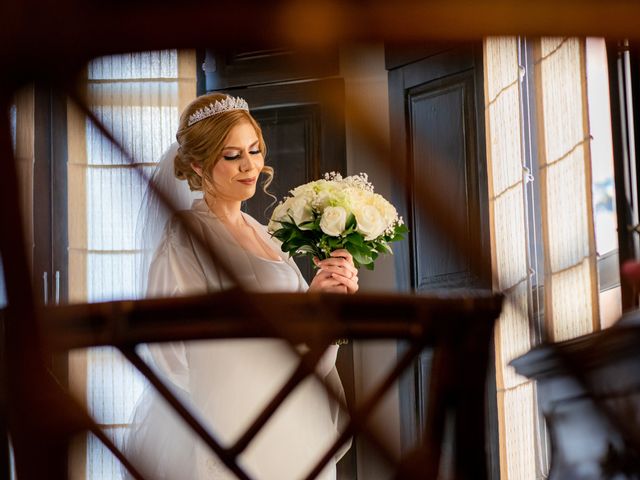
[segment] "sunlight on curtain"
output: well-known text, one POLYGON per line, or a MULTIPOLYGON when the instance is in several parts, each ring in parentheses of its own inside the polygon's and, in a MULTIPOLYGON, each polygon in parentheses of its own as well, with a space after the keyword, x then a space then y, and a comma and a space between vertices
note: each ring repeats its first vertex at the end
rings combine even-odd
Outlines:
POLYGON ((518 375, 508 364, 512 359, 528 351, 532 345, 528 316, 529 306, 529 266, 527 256, 527 213, 525 207, 525 187, 527 176, 524 166, 520 101, 520 71, 518 57, 518 43, 516 38, 486 38, 484 45, 486 117, 493 272, 498 284, 493 287, 506 294, 504 308, 495 330, 497 389, 501 475, 504 479, 536 479, 535 416, 535 390, 531 381, 518 375))
MULTIPOLYGON (((71 302, 94 302, 134 298, 137 288, 135 235, 137 215, 147 185, 140 173, 148 177, 162 154, 174 140, 180 113, 188 101, 195 97, 195 57, 193 52, 171 50, 119 55, 96 59, 88 65, 86 92, 91 110, 137 162, 132 164, 101 134, 97 127, 75 110, 70 111, 68 119, 69 163, 69 289, 71 302)), ((86 352, 74 352, 70 361, 71 388, 74 393, 84 399, 90 412, 116 443, 120 445, 134 406, 144 387, 142 379, 118 352, 110 348, 96 348, 86 352)), ((102 479, 120 478, 120 465, 95 437, 87 436, 80 448, 85 450, 85 455, 76 455, 71 462, 74 478, 102 479)))
POLYGON ((521 62, 524 45, 516 38, 487 38, 484 43, 487 150, 489 182, 493 271, 497 283, 494 287, 506 294, 505 306, 496 328, 495 338, 501 478, 511 480, 545 478, 547 471, 545 436, 540 428, 534 383, 516 374, 508 363, 531 348, 535 341, 531 331, 536 328, 534 292, 544 288, 544 316, 551 340, 562 340, 591 332, 598 323, 597 293, 591 185, 590 141, 586 108, 584 58, 584 40, 545 38, 533 41, 535 86, 531 96, 526 95, 523 82, 530 78, 521 62), (542 224, 543 244, 537 246, 544 254, 544 270, 534 281, 535 251, 531 248, 536 236, 531 234, 538 220, 542 224), (537 160, 540 170, 538 178, 529 175, 527 163, 536 161, 535 150, 525 150, 525 138, 537 128, 538 137, 530 140, 538 143, 537 160), (530 192, 539 192, 541 203, 539 210, 530 192), (536 117, 525 117, 531 111, 536 117), (527 108, 535 100, 535 108, 527 108))
POLYGON ((133 157, 137 163, 131 166, 120 152, 107 140, 91 122, 86 121, 86 164, 82 166, 86 170, 87 232, 87 270, 89 277, 87 283, 87 300, 91 302, 129 298, 134 296, 136 255, 134 238, 137 214, 146 186, 139 170, 149 177, 155 163, 174 140, 179 118, 177 51, 125 55, 99 59, 89 65, 88 97, 93 111, 98 118, 133 157))
POLYGON ((590 141, 586 107, 585 39, 569 38, 542 38, 536 51, 536 85, 540 99, 538 103, 539 132, 543 230, 545 241, 545 316, 552 340, 559 341, 592 332, 599 324, 595 242, 591 186, 590 141))

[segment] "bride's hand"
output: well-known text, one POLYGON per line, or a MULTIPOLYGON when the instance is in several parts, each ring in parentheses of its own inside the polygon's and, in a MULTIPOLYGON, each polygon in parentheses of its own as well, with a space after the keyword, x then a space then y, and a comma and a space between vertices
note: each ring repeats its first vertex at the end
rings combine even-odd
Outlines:
POLYGON ((353 263, 353 259, 350 253, 345 249, 332 251, 330 258, 320 261, 316 258, 313 258, 318 270, 309 287, 309 291, 323 291, 337 293, 354 293, 358 291, 358 272, 353 263))

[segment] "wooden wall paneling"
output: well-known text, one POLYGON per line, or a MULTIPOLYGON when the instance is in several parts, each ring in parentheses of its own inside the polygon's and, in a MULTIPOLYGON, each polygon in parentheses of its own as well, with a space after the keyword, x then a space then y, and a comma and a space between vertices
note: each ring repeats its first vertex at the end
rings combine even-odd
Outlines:
POLYGON ((385 65, 387 70, 395 69, 445 52, 461 46, 460 42, 441 40, 437 41, 433 40, 428 42, 412 44, 399 44, 387 43, 385 46, 385 65))
POLYGON ((241 48, 224 51, 207 50, 204 62, 206 82, 206 90, 217 90, 238 87, 313 78, 331 77, 339 74, 339 51, 337 47, 320 50, 306 51, 294 50, 287 48, 266 48, 241 48))

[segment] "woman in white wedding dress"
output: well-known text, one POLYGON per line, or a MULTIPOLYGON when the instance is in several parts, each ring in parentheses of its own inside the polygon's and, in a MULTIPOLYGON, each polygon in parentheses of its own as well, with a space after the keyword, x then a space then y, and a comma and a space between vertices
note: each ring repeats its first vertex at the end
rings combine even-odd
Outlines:
MULTIPOLYGON (((175 296, 220 291, 234 286, 209 258, 207 247, 213 248, 229 263, 246 290, 261 292, 312 290, 353 294, 358 288, 357 271, 348 252, 339 250, 329 259, 318 262, 317 274, 308 287, 293 261, 279 249, 262 225, 240 210, 241 203, 254 195, 259 174, 266 173, 270 179, 274 171, 264 165, 265 146, 259 126, 249 113, 245 100, 212 93, 197 99, 183 111, 177 136, 179 147, 174 161, 175 175, 189 184, 191 190, 202 190, 203 198, 194 201, 190 210, 182 211, 168 222, 153 256, 149 269, 147 291, 148 296, 175 296), (202 243, 195 241, 190 231, 199 236, 202 243)), ((177 343, 149 346, 155 369, 182 400, 190 406, 211 432, 225 446, 232 446, 297 367, 299 358, 279 339, 236 339, 177 343)), ((261 480, 293 480, 305 477, 337 437, 345 415, 315 378, 308 377, 288 397, 239 458, 239 463, 251 477, 261 480)), ((126 453, 142 473, 154 479, 231 479, 235 478, 152 389, 148 389, 135 409, 134 420, 126 439, 126 453)), ((338 393, 343 391, 335 366, 338 345, 331 345, 315 368, 338 393)), ((324 480, 336 479, 336 463, 350 446, 345 444, 318 477, 324 480)), ((175 147, 166 157, 173 161, 175 147)))

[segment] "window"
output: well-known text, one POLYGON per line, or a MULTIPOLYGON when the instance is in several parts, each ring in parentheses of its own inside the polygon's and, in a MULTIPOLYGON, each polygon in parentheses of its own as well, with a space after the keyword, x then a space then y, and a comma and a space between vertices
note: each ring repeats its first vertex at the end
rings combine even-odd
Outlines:
MULTIPOLYGON (((68 152, 69 294, 71 302, 94 302, 132 298, 137 295, 135 234, 137 214, 147 185, 140 173, 149 176, 162 154, 174 140, 180 113, 188 101, 195 97, 195 56, 193 52, 171 50, 119 55, 96 59, 89 64, 87 71, 87 97, 90 108, 97 117, 134 158, 136 163, 132 165, 102 134, 92 122, 70 105, 68 117, 68 152)), ((134 406, 144 387, 143 380, 116 350, 109 348, 96 348, 70 354, 70 385, 73 392, 85 401, 91 414, 119 446, 122 440, 134 406)), ((89 436, 75 453, 71 464, 72 478, 107 479, 120 478, 120 465, 96 438, 89 436)))
POLYGON ((542 340, 559 341, 589 333, 600 328, 602 302, 610 300, 612 305, 619 305, 619 292, 605 299, 598 284, 598 268, 604 257, 616 247, 615 206, 612 202, 612 170, 610 120, 606 80, 606 59, 602 40, 569 38, 512 38, 486 38, 485 45, 485 70, 486 110, 493 268, 497 289, 505 293, 507 300, 496 330, 496 363, 500 433, 501 479, 545 478, 549 469, 547 436, 537 408, 535 383, 514 373, 508 363, 542 340))
POLYGON ((619 270, 617 225, 611 118, 611 111, 609 103, 609 81, 605 40, 601 38, 586 38, 586 67, 588 110, 591 140, 591 153, 594 223, 596 247, 598 263, 598 282, 601 328, 610 327, 621 315, 621 294, 619 270))

